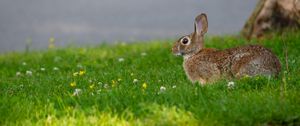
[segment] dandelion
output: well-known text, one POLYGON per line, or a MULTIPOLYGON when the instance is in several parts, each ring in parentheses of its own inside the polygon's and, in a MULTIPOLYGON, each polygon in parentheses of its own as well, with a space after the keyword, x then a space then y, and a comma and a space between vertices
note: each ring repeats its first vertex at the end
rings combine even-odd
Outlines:
POLYGON ((39 70, 44 71, 45 71, 45 68, 42 68, 39 70))
POLYGON ((227 85, 228 89, 233 89, 235 84, 235 83, 231 81, 230 82, 229 81, 227 85))
POLYGON ((20 72, 16 72, 16 76, 21 76, 23 74, 20 72))
POLYGON ((143 83, 142 87, 144 88, 142 89, 146 89, 147 87, 147 83, 143 83))
POLYGON ((116 81, 114 80, 112 80, 112 87, 115 87, 116 85, 116 81))
POLYGON ((93 84, 88 87, 91 89, 92 89, 96 86, 93 84))
POLYGON ((71 82, 70 85, 72 87, 76 87, 76 82, 71 82))
POLYGON ((87 72, 83 70, 82 70, 80 71, 79 72, 80 77, 81 76, 85 74, 87 72))
POLYGON ((32 71, 26 71, 26 75, 32 76, 32 71))
POLYGON ((138 79, 134 79, 133 82, 133 83, 137 83, 138 81, 138 79))
POLYGON ((160 92, 165 92, 166 91, 166 87, 162 86, 160 88, 160 92))
POLYGON ((73 96, 77 96, 83 91, 80 89, 75 89, 73 95, 73 96))
POLYGON ((148 54, 144 52, 140 54, 142 55, 140 56, 146 56, 148 54))
POLYGON ((79 75, 78 74, 80 73, 77 72, 73 73, 73 77, 74 75, 75 77, 79 75))
POLYGON ((175 85, 173 85, 172 88, 174 89, 178 86, 175 85))
POLYGON ((28 64, 25 62, 23 62, 22 65, 25 66, 28 64))
POLYGON ((119 58, 118 60, 119 62, 123 62, 124 60, 124 58, 119 58))
POLYGON ((55 71, 58 71, 60 69, 57 67, 53 67, 54 72, 55 71))

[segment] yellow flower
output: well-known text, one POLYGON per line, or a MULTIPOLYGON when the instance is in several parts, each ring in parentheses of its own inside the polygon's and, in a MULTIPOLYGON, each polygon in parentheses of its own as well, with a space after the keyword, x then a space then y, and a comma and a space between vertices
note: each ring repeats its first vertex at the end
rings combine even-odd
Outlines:
POLYGON ((115 87, 116 85, 116 81, 114 80, 112 80, 112 87, 115 87))
POLYGON ((79 75, 81 76, 85 74, 85 71, 84 70, 80 70, 79 75))
POLYGON ((95 85, 93 84, 88 87, 91 89, 93 89, 95 85))
POLYGON ((76 82, 71 82, 70 85, 71 87, 75 87, 76 86, 76 82))
POLYGON ((77 72, 73 73, 73 76, 78 76, 78 74, 80 73, 77 72))
POLYGON ((147 83, 143 83, 142 87, 144 88, 142 89, 146 89, 147 87, 147 83))

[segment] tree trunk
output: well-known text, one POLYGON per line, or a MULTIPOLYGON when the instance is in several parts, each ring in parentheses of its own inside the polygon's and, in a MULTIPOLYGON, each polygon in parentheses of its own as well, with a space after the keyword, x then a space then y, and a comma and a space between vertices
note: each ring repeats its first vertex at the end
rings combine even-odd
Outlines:
POLYGON ((244 26, 243 31, 242 29, 242 34, 249 39, 254 37, 255 38, 259 38, 265 36, 266 33, 274 31, 281 31, 284 29, 300 29, 300 0, 260 0, 257 5, 254 11, 244 26))

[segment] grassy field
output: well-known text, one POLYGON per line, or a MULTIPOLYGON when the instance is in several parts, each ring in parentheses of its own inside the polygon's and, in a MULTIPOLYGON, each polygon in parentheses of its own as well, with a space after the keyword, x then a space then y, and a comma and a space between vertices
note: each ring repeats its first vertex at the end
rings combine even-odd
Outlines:
POLYGON ((210 37, 206 39, 206 46, 221 49, 248 44, 261 44, 271 49, 279 57, 283 67, 281 75, 278 79, 258 77, 254 78, 244 78, 240 80, 233 80, 235 86, 228 86, 229 81, 224 80, 208 86, 193 85, 186 77, 182 67, 182 58, 173 56, 171 52, 172 40, 162 41, 153 41, 142 43, 134 43, 128 44, 122 43, 111 45, 104 44, 94 47, 76 47, 56 48, 43 51, 33 51, 25 53, 8 53, 0 55, 0 125, 122 125, 202 125, 206 126, 213 125, 300 125, 300 52, 300 33, 295 33, 285 34, 283 40, 287 42, 288 55, 287 59, 289 70, 286 69, 285 54, 283 50, 284 45, 280 37, 263 40, 259 43, 254 40, 250 42, 238 37, 210 37))

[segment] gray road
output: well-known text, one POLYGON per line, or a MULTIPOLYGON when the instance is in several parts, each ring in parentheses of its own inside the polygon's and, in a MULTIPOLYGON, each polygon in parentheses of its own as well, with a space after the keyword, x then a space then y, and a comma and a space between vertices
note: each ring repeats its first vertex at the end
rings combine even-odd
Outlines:
POLYGON ((48 44, 48 39, 52 36, 56 38, 56 44, 60 46, 71 44, 96 44, 104 41, 108 42, 123 41, 130 41, 156 39, 173 38, 193 31, 193 20, 196 15, 201 12, 207 12, 209 20, 209 34, 232 34, 236 33, 240 30, 254 8, 257 0, 0 0, 0 52, 5 52, 15 50, 24 50, 27 39, 32 39, 32 48, 46 48, 48 44))

